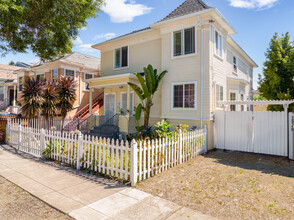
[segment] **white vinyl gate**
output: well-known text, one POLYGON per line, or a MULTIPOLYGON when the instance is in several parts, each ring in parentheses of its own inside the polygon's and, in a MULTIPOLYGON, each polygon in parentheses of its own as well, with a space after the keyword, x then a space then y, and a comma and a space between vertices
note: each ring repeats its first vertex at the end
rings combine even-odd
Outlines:
POLYGON ((265 154, 283 156, 288 156, 288 146, 287 142, 288 138, 287 132, 288 128, 287 119, 287 114, 284 112, 255 112, 247 111, 243 112, 223 111, 219 111, 215 113, 215 148, 220 149, 232 150, 265 154))

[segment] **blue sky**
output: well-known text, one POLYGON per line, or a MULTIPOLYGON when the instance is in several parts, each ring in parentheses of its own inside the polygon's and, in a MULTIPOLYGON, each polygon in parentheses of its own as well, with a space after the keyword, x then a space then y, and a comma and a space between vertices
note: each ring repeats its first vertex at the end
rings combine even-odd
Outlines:
MULTIPOLYGON (((266 60, 264 54, 269 44, 271 38, 276 31, 280 34, 289 32, 293 40, 294 32, 294 0, 203 0, 206 4, 212 7, 216 7, 232 25, 237 32, 233 37, 256 62, 259 66, 254 72, 254 86, 256 89, 258 74, 262 72, 263 62, 266 60)), ((74 41, 75 45, 72 51, 80 52, 99 57, 100 55, 99 51, 90 48, 90 45, 104 41, 107 39, 127 33, 147 26, 161 19, 181 4, 185 0, 106 0, 106 5, 103 9, 104 13, 98 14, 97 18, 88 20, 88 26, 79 32, 79 37, 74 41)), ((20 61, 28 63, 36 62, 39 59, 29 52, 25 54, 9 54, 4 57, 0 57, 0 63, 7 64, 11 61, 20 61)))

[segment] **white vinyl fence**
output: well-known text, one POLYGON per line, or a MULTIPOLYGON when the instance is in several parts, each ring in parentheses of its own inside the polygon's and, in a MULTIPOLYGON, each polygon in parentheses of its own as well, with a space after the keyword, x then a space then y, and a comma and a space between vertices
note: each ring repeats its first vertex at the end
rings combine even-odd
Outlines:
POLYGON ((170 138, 165 138, 141 142, 137 143, 134 139, 130 144, 128 141, 116 141, 108 139, 73 133, 63 133, 52 131, 47 132, 43 129, 35 129, 15 124, 8 124, 6 129, 7 133, 7 143, 16 147, 20 150, 39 157, 44 156, 70 165, 78 169, 82 168, 87 169, 124 180, 131 181, 131 185, 135 185, 138 180, 142 180, 180 164, 193 158, 202 153, 207 152, 207 129, 198 130, 182 133, 170 138))
POLYGON ((256 112, 246 111, 242 112, 224 111, 219 111, 215 113, 215 148, 220 149, 232 150, 265 154, 283 156, 288 156, 288 143, 287 145, 288 137, 287 132, 288 128, 287 119, 287 113, 283 112, 272 112, 268 111, 262 112, 256 112))

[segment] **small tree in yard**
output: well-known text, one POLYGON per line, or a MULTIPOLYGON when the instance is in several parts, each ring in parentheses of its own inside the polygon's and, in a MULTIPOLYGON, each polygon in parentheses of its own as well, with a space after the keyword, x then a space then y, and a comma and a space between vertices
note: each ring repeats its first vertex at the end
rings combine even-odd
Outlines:
POLYGON ((58 98, 57 93, 57 86, 56 81, 46 81, 44 86, 43 97, 44 101, 41 107, 41 113, 44 118, 45 118, 47 126, 48 131, 49 129, 49 119, 50 119, 56 115, 57 110, 57 106, 56 106, 58 98))
POLYGON ((75 102, 76 98, 76 84, 73 78, 67 77, 61 77, 58 81, 57 91, 58 97, 57 107, 61 114, 62 118, 62 128, 61 132, 63 132, 64 126, 64 121, 67 115, 68 111, 71 111, 73 108, 73 103, 75 102))
POLYGON ((35 118, 39 113, 42 105, 44 101, 44 99, 42 95, 43 87, 43 82, 37 79, 33 79, 29 78, 24 84, 22 92, 23 92, 22 97, 23 104, 21 108, 23 116, 29 119, 29 124, 31 120, 31 119, 35 118))
POLYGON ((152 65, 147 65, 149 66, 144 68, 144 77, 140 75, 140 74, 136 72, 135 74, 140 82, 141 88, 137 85, 133 83, 128 83, 131 88, 135 91, 139 98, 140 98, 141 102, 136 108, 136 110, 135 117, 138 122, 140 120, 142 109, 144 112, 144 124, 143 128, 146 133, 149 129, 149 120, 151 107, 153 106, 153 101, 154 95, 158 89, 160 83, 163 78, 167 72, 168 71, 164 71, 158 75, 157 73, 157 69, 153 69, 152 65))

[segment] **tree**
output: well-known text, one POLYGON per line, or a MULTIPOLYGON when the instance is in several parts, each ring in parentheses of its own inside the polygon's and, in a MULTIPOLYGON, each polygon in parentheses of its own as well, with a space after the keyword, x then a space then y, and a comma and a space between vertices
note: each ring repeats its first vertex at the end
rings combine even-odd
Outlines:
POLYGON ((42 96, 44 100, 42 105, 41 106, 41 115, 45 118, 47 126, 48 131, 49 129, 49 119, 50 119, 56 115, 57 109, 57 105, 56 107, 58 97, 57 96, 57 92, 56 90, 57 86, 56 81, 46 81, 44 86, 44 90, 42 94, 42 96))
POLYGON ((61 132, 63 132, 64 126, 64 121, 67 115, 67 112, 72 110, 73 108, 73 103, 75 102, 76 98, 76 84, 73 78, 67 77, 60 77, 58 81, 57 90, 58 98, 57 107, 60 111, 62 118, 62 125, 61 132))
POLYGON ((59 56, 70 52, 73 45, 72 40, 76 38, 78 33, 78 30, 87 24, 86 20, 92 17, 96 17, 96 13, 100 10, 104 0, 61 0, 57 1, 51 0, 16 0, 0 0, 0 54, 4 55, 8 52, 25 52, 30 49, 44 61, 47 60, 51 60, 59 56))
MULTIPOLYGON (((266 60, 264 64, 263 76, 259 75, 259 90, 261 94, 265 99, 270 100, 285 100, 294 98, 294 81, 293 83, 294 75, 294 47, 291 45, 289 33, 287 33, 281 37, 276 33, 271 40, 270 45, 265 54, 266 60)), ((274 106, 270 105, 267 110, 278 111, 282 111, 284 106, 274 106)), ((294 110, 293 105, 291 105, 289 109, 290 111, 294 110)))
POLYGON ((129 86, 135 91, 139 98, 140 98, 141 102, 136 108, 136 110, 135 117, 138 122, 140 118, 142 110, 144 111, 144 130, 147 131, 149 130, 149 120, 151 107, 153 106, 153 98, 155 93, 158 89, 160 83, 163 78, 167 72, 168 71, 164 71, 158 75, 157 73, 157 69, 153 69, 152 65, 147 65, 149 66, 144 68, 144 77, 140 75, 140 74, 136 72, 135 74, 140 82, 141 88, 137 85, 133 83, 128 83, 129 86))
POLYGON ((14 61, 10 61, 9 64, 9 65, 14 66, 15 65, 14 61))
POLYGON ((24 83, 22 93, 22 100, 23 104, 21 108, 22 112, 22 114, 24 117, 29 119, 29 124, 31 119, 35 118, 39 113, 42 105, 44 101, 42 94, 43 88, 43 82, 39 81, 38 79, 30 78, 24 83))

